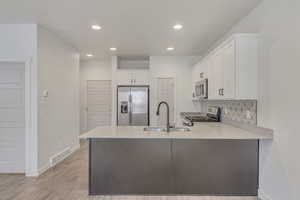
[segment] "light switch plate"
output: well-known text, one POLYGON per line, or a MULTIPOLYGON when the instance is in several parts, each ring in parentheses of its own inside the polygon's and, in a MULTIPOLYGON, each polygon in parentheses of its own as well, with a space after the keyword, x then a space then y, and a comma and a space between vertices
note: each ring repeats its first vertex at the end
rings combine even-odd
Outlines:
POLYGON ((43 97, 46 98, 50 95, 49 94, 48 90, 44 90, 43 93, 43 97))

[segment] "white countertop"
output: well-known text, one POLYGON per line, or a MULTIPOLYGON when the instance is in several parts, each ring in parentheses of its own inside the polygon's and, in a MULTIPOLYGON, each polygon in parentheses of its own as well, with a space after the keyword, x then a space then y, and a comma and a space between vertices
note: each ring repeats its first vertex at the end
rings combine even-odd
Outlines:
POLYGON ((268 132, 264 133, 260 132, 249 131, 229 125, 222 123, 199 123, 192 127, 188 127, 192 130, 188 132, 172 132, 168 133, 164 132, 145 132, 141 126, 100 126, 86 133, 79 136, 79 138, 84 139, 98 138, 109 139, 123 138, 134 139, 154 139, 152 138, 161 139, 196 139, 226 139, 249 140, 258 140, 256 139, 265 140, 269 140, 273 139, 273 133, 268 132))

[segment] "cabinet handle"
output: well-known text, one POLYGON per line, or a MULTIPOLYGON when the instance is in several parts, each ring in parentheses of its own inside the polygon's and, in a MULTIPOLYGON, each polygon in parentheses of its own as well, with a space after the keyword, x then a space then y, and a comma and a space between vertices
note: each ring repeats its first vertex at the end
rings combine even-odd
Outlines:
POLYGON ((222 88, 221 91, 221 95, 224 96, 224 88, 222 88))

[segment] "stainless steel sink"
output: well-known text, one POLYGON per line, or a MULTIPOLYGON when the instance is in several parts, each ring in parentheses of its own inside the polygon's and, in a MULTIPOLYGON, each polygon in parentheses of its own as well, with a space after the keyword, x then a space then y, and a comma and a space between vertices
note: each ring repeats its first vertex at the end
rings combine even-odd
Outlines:
MULTIPOLYGON (((146 127, 145 126, 144 131, 149 132, 166 132, 167 130, 166 128, 162 127, 146 127)), ((190 129, 186 127, 173 127, 175 128, 170 128, 170 132, 186 132, 190 131, 190 129)))
POLYGON ((177 132, 187 132, 191 131, 189 128, 185 127, 174 127, 176 128, 171 128, 170 131, 177 132))
POLYGON ((162 132, 166 131, 166 128, 160 127, 146 127, 145 126, 144 131, 149 132, 162 132))

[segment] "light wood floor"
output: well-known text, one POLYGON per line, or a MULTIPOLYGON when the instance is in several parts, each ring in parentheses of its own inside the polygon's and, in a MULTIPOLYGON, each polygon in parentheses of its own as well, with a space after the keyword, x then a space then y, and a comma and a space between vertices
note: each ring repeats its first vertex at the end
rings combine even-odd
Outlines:
POLYGON ((27 178, 22 175, 0 175, 0 200, 257 200, 257 197, 226 197, 186 196, 106 196, 88 197, 88 144, 86 143, 82 143, 82 148, 57 166, 37 178, 27 178))

